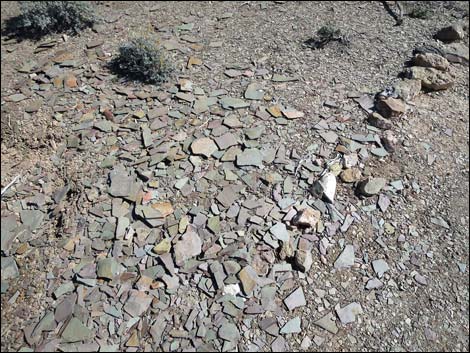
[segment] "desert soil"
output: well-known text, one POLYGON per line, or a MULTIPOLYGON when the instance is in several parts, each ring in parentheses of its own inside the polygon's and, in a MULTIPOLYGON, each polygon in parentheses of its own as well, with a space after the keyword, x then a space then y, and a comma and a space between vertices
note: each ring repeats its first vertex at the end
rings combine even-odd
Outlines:
MULTIPOLYGON (((397 23, 381 2, 296 2, 292 1, 198 2, 96 2, 90 2, 103 22, 74 36, 53 34, 36 41, 1 35, 1 189, 19 176, 1 198, 2 240, 1 351, 35 350, 128 351, 469 351, 469 117, 468 3, 437 1, 426 5, 430 18, 419 19, 406 16, 410 3, 406 4, 403 24, 397 23), (433 37, 440 28, 460 23, 465 32, 458 45, 466 50, 467 63, 450 63, 448 74, 454 86, 442 91, 422 92, 406 102, 405 114, 390 119, 392 133, 397 140, 394 152, 383 147, 384 131, 367 125, 368 114, 358 103, 394 85, 418 46, 448 47, 433 37), (158 86, 129 81, 112 73, 107 64, 118 52, 119 45, 136 36, 145 36, 161 44, 176 69, 166 84, 158 86), (315 51, 304 44, 326 23, 340 30, 343 38, 315 51), (333 203, 310 192, 326 170, 337 182, 333 203), (384 178, 384 185, 371 196, 360 194, 360 183, 368 178, 384 178), (306 209, 319 216, 311 228, 301 228, 296 220, 306 209), (348 184, 339 176, 351 161, 359 175, 348 184), (256 88, 252 97, 245 96, 248 86, 256 88), (106 119, 105 110, 113 112, 114 118, 106 119)), ((4 1, 1 5, 2 24, 19 13, 18 2, 4 1)))

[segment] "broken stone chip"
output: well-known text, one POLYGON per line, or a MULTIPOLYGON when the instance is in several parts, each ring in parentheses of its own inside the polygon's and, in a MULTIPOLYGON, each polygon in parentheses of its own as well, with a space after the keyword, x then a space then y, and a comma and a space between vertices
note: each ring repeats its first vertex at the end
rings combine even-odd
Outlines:
POLYGON ((284 302, 288 309, 291 311, 298 307, 305 306, 306 302, 303 291, 301 287, 299 287, 295 290, 288 296, 284 299, 284 302))
POLYGON ((185 261, 200 254, 202 250, 202 242, 198 234, 193 230, 188 230, 181 238, 181 240, 177 241, 174 247, 175 253, 175 262, 177 266, 184 266, 185 261))
POLYGON ((315 228, 317 224, 320 219, 321 213, 317 210, 314 209, 310 207, 308 207, 298 212, 296 216, 293 218, 292 223, 297 226, 304 227, 308 227, 315 228))
POLYGON ((217 146, 213 140, 207 137, 206 137, 195 140, 191 145, 191 149, 194 155, 203 155, 208 158, 215 152, 218 150, 217 146))

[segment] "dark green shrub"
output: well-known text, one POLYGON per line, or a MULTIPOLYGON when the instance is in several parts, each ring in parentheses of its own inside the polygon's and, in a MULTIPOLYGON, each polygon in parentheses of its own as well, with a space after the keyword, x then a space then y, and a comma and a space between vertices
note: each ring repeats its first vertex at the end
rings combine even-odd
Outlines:
POLYGON ((158 48, 154 42, 146 38, 136 38, 123 45, 119 49, 119 55, 111 61, 111 68, 119 74, 137 80, 147 83, 160 83, 166 81, 172 70, 172 68, 162 49, 158 48))
POLYGON ((422 19, 427 19, 431 18, 432 12, 429 7, 426 7, 426 4, 415 4, 410 10, 407 15, 411 18, 422 19))
POLYGON ((329 43, 335 41, 346 44, 347 42, 342 35, 340 30, 335 28, 332 24, 323 26, 316 32, 316 36, 313 37, 304 42, 305 45, 313 49, 320 49, 324 47, 329 43))
POLYGON ((318 39, 323 40, 329 41, 333 40, 337 40, 341 38, 341 30, 337 29, 331 25, 325 25, 327 26, 322 26, 317 32, 318 39))
POLYGON ((92 8, 84 1, 21 1, 20 6, 21 14, 17 17, 13 18, 10 24, 12 31, 19 35, 30 37, 40 37, 46 34, 57 32, 71 32, 75 34, 84 28, 92 26, 96 21, 96 17, 92 8))

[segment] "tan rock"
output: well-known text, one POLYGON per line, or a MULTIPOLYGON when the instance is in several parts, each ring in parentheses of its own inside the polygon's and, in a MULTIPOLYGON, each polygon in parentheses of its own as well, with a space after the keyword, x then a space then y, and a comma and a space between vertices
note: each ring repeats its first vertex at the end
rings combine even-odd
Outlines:
POLYGON ((399 81, 393 86, 395 91, 398 95, 402 99, 407 102, 411 101, 419 95, 422 89, 421 80, 415 79, 404 79, 399 81))
POLYGON ((381 115, 385 118, 389 119, 398 117, 405 113, 406 109, 406 105, 404 101, 396 98, 389 97, 384 99, 379 99, 376 103, 376 108, 381 115))
POLYGON ((369 124, 380 129, 387 130, 392 128, 393 126, 392 122, 388 119, 386 119, 379 114, 375 112, 374 111, 371 115, 370 113, 368 120, 369 124))
POLYGON ((245 266, 238 274, 238 276, 241 282, 243 291, 246 295, 251 295, 257 284, 257 282, 258 276, 254 268, 250 266, 245 266))
POLYGON ((396 151, 398 144, 399 141, 398 140, 393 134, 391 131, 387 131, 381 139, 382 144, 385 149, 390 153, 394 153, 396 151))
POLYGON ((160 212, 162 216, 163 219, 174 212, 174 210, 171 203, 167 201, 164 202, 158 202, 154 204, 151 205, 152 208, 160 212))
POLYGON ((293 224, 297 226, 306 227, 310 227, 314 228, 320 219, 321 215, 319 211, 309 207, 304 209, 297 213, 297 214, 293 220, 293 224))
POLYGON ((449 73, 434 69, 435 68, 413 66, 405 70, 405 74, 408 78, 420 80, 423 88, 427 90, 434 91, 444 90, 452 87, 454 83, 452 78, 449 73))
POLYGON ((449 63, 447 59, 437 54, 431 53, 420 53, 413 56, 412 63, 417 66, 426 67, 431 67, 443 71, 447 71, 449 68, 449 63))
POLYGON ((64 81, 64 86, 68 88, 75 88, 78 86, 77 79, 75 76, 70 74, 70 75, 65 76, 64 81))
POLYGON ((154 246, 153 251, 154 252, 159 255, 161 255, 170 252, 171 248, 171 242, 169 239, 165 238, 156 245, 154 246))
POLYGON ((362 176, 362 175, 361 171, 357 168, 351 168, 344 170, 340 175, 341 181, 348 183, 352 183, 360 180, 362 176))
POLYGON ((199 138, 192 142, 191 147, 192 152, 197 155, 203 155, 207 157, 209 157, 215 152, 218 150, 217 146, 213 140, 209 138, 205 137, 203 138, 199 138))

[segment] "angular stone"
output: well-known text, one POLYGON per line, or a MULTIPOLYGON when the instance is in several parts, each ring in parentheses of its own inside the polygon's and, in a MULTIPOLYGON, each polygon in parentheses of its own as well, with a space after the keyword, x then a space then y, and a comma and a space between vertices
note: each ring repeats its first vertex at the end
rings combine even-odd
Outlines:
POLYGON ((296 216, 293 218, 292 223, 294 225, 302 227, 308 227, 315 228, 321 217, 321 213, 317 210, 314 209, 310 207, 308 207, 298 212, 296 216))
POLYGON ((209 138, 205 137, 204 138, 200 138, 194 141, 191 145, 191 149, 193 154, 198 155, 203 155, 208 158, 215 152, 218 150, 217 146, 213 140, 209 138))
POLYGON ((238 329, 236 325, 232 323, 228 323, 222 324, 218 331, 218 333, 219 337, 227 341, 235 343, 236 342, 240 339, 240 334, 238 329))
POLYGON ((162 201, 164 202, 158 202, 151 205, 152 208, 160 212, 160 213, 163 219, 164 218, 172 214, 173 214, 174 210, 172 205, 171 202, 167 201, 162 201))
POLYGON ((298 307, 305 306, 306 302, 303 291, 301 287, 299 287, 295 290, 288 296, 284 299, 284 302, 287 308, 291 311, 298 307))
POLYGON ((195 231, 189 230, 181 237, 181 240, 177 241, 174 247, 175 253, 175 262, 177 266, 183 266, 186 261, 187 260, 200 254, 202 250, 202 242, 198 234, 195 231))
POLYGON ((264 132, 264 128, 260 126, 256 126, 254 127, 249 129, 245 129, 245 134, 248 139, 252 140, 260 138, 264 132))
POLYGON ((153 251, 154 252, 159 255, 166 254, 164 253, 169 253, 171 249, 171 243, 170 239, 166 238, 165 238, 156 245, 154 246, 153 251))
POLYGON ((393 87, 396 94, 406 102, 412 101, 415 98, 420 94, 422 87, 421 80, 415 79, 402 79, 396 83, 393 87))
POLYGON ((405 74, 407 78, 412 79, 420 80, 423 88, 430 91, 434 91, 445 90, 453 86, 454 83, 452 78, 449 73, 434 69, 435 68, 413 66, 405 70, 405 74))
POLYGON ((334 316, 332 313, 329 313, 320 319, 314 322, 314 324, 333 334, 335 334, 338 332, 338 328, 336 324, 334 316))
POLYGON ((232 146, 236 146, 238 143, 236 137, 231 133, 225 133, 225 134, 216 138, 215 137, 215 141, 220 150, 224 150, 232 146))
POLYGON ((312 254, 310 250, 302 250, 298 249, 295 253, 294 261, 296 266, 299 271, 304 272, 308 272, 310 269, 313 263, 312 254))
POLYGON ((365 287, 368 290, 377 289, 382 287, 383 285, 383 284, 380 280, 376 278, 369 279, 365 287))
POLYGON ((434 68, 438 70, 445 71, 449 70, 449 63, 447 59, 437 54, 431 53, 419 53, 414 56, 412 60, 413 65, 417 66, 434 68))
POLYGON ((372 262, 372 266, 378 278, 381 278, 385 272, 386 272, 390 269, 387 263, 382 259, 377 259, 379 260, 375 260, 372 262))
POLYGON ((105 258, 100 260, 99 259, 97 266, 97 276, 100 278, 104 278, 112 280, 115 277, 120 274, 121 270, 121 266, 117 260, 113 258, 105 258))
POLYGON ((244 150, 244 151, 237 155, 236 164, 239 166, 256 166, 261 167, 263 164, 263 157, 262 152, 255 148, 248 148, 244 150))
POLYGON ((365 196, 372 196, 378 194, 383 188, 387 184, 387 180, 383 178, 372 178, 370 177, 358 184, 358 189, 361 194, 365 196))
POLYGON ((469 64, 469 47, 462 43, 453 43, 446 46, 445 46, 444 50, 444 54, 447 60, 451 62, 456 63, 467 65, 469 64))
POLYGON ((64 294, 69 293, 75 290, 75 286, 74 286, 73 282, 69 281, 71 282, 67 282, 59 286, 54 292, 54 296, 56 299, 63 295, 64 294))
POLYGON ((276 239, 280 240, 284 242, 288 242, 289 240, 289 234, 287 230, 286 225, 283 223, 277 223, 271 227, 269 231, 276 237, 276 239))
POLYGON ((228 208, 234 203, 238 196, 237 194, 231 186, 226 186, 228 187, 224 187, 222 191, 217 195, 216 200, 222 204, 225 208, 228 208))
POLYGON ((126 312, 133 317, 137 317, 141 316, 145 312, 146 312, 150 305, 153 299, 153 297, 142 292, 137 290, 131 290, 127 301, 123 308, 125 312, 126 312))
POLYGON ((281 111, 285 118, 291 120, 304 117, 305 115, 303 112, 290 108, 286 109, 284 109, 281 111))
POLYGON ((344 170, 343 170, 340 175, 341 180, 346 183, 352 183, 356 182, 360 180, 362 176, 360 169, 356 168, 349 168, 344 170))
POLYGON ((442 28, 436 33, 434 37, 444 42, 450 42, 463 39, 465 37, 465 33, 461 25, 457 24, 456 24, 442 28))
POLYGON ((392 122, 379 114, 375 112, 371 113, 368 118, 368 123, 372 126, 385 130, 391 129, 393 126, 392 122))
POLYGON ((32 231, 34 231, 41 223, 44 217, 44 213, 38 210, 22 210, 21 212, 20 210, 20 215, 22 223, 32 231))
POLYGON ((296 317, 290 320, 281 328, 280 333, 283 334, 300 333, 301 331, 301 321, 300 317, 296 317))
POLYGON ((74 317, 68 322, 68 324, 62 333, 62 340, 67 343, 79 342, 85 340, 91 339, 94 335, 93 331, 84 325, 81 321, 74 317))
POLYGON ((362 314, 363 312, 362 308, 360 304, 356 302, 354 302, 344 307, 336 309, 336 312, 342 324, 344 325, 355 321, 356 315, 362 314))
POLYGON ((376 108, 379 113, 385 118, 389 119, 399 117, 405 113, 406 109, 406 105, 403 100, 395 98, 389 97, 384 99, 379 99, 376 103, 376 108))
POLYGON ((258 276, 254 268, 250 266, 245 266, 238 274, 238 276, 242 284, 242 287, 243 291, 247 296, 251 296, 257 284, 258 278, 258 276))
POLYGON ((236 109, 245 108, 250 106, 250 103, 238 98, 227 97, 223 97, 220 102, 223 108, 226 109, 231 109, 229 108, 236 109))
POLYGON ((6 280, 18 277, 19 276, 19 272, 15 259, 12 257, 1 257, 0 262, 1 260, 1 278, 2 280, 6 280))
POLYGON ((246 99, 255 100, 260 100, 263 98, 264 94, 264 93, 261 86, 257 83, 254 82, 254 83, 249 84, 244 94, 244 96, 246 99))
POLYGON ((15 229, 18 225, 17 224, 15 215, 9 215, 11 216, 1 218, 1 231, 0 235, 1 243, 1 252, 8 252, 10 248, 13 243, 14 239, 17 237, 18 233, 15 229))
POLYGON ((338 136, 335 132, 331 131, 327 131, 325 132, 321 132, 320 135, 323 138, 326 143, 336 143, 338 136))
POLYGON ((355 246, 348 244, 350 245, 346 245, 344 249, 340 255, 339 255, 334 264, 334 268, 337 269, 341 269, 348 268, 354 265, 355 260, 354 247, 355 246))

